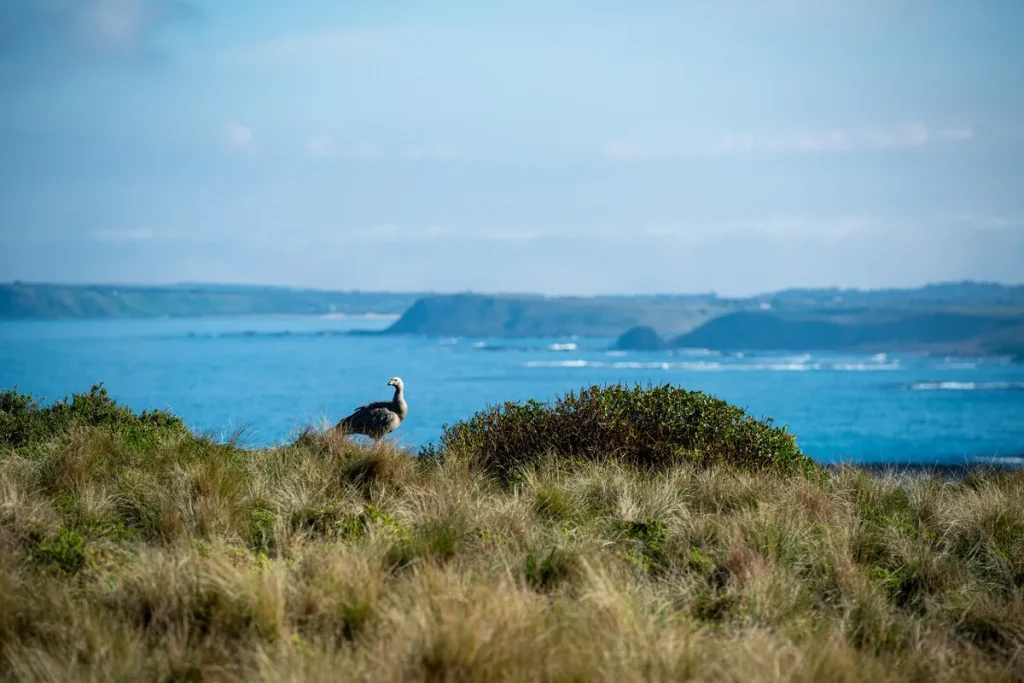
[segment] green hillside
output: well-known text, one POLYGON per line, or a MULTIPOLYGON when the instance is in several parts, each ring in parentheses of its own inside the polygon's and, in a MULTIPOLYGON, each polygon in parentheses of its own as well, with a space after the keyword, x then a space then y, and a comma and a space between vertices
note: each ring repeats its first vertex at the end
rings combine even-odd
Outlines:
POLYGON ((166 317, 271 314, 356 314, 375 313, 398 315, 421 295, 407 293, 337 292, 254 286, 182 285, 161 287, 109 285, 62 285, 9 283, 0 285, 0 319, 16 319, 166 317))
POLYGON ((685 298, 621 297, 542 297, 538 296, 457 294, 428 296, 418 300, 386 332, 392 334, 413 334, 433 336, 481 336, 504 337, 579 336, 613 337, 636 324, 656 324, 661 329, 674 334, 682 333, 727 310, 718 304, 685 298))
POLYGON ((768 311, 733 312, 716 318, 685 334, 668 339, 660 339, 647 328, 635 328, 619 337, 615 346, 621 349, 648 350, 660 348, 706 348, 725 351, 760 350, 786 350, 919 351, 943 354, 993 354, 1019 356, 1024 352, 1024 315, 1008 312, 983 314, 970 314, 951 311, 889 310, 862 310, 836 311, 819 310, 800 313, 780 313, 768 311))

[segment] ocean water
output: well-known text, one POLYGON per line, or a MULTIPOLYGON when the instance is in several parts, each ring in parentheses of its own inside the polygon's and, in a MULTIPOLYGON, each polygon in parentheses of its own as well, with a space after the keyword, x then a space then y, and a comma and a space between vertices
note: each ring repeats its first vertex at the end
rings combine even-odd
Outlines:
POLYGON ((614 352, 608 339, 449 339, 344 335, 350 329, 381 329, 391 321, 365 318, 251 317, 187 319, 32 321, 0 322, 0 388, 15 387, 53 400, 103 381, 114 398, 137 409, 170 408, 194 429, 225 437, 244 427, 243 444, 257 446, 291 439, 306 423, 337 420, 365 402, 391 397, 387 381, 393 376, 403 377, 411 414, 392 438, 411 448, 437 438, 444 423, 464 418, 487 405, 508 400, 545 399, 592 384, 650 382, 706 391, 789 426, 804 450, 820 461, 960 461, 978 458, 1018 459, 1024 452, 1024 367, 999 358, 930 358, 907 354, 759 353, 724 355, 705 350, 674 352, 614 352))

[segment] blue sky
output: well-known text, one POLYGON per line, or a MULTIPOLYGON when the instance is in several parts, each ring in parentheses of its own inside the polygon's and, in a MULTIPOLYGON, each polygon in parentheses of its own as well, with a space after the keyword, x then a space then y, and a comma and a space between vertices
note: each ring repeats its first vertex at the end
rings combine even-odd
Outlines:
POLYGON ((350 289, 525 291, 567 293, 716 291, 735 295, 792 286, 898 286, 961 278, 1021 281, 1024 261, 1024 3, 1016 1, 870 0, 719 0, 715 2, 361 2, 225 0, 0 0, 0 280, 159 283, 190 281, 261 283, 350 289))

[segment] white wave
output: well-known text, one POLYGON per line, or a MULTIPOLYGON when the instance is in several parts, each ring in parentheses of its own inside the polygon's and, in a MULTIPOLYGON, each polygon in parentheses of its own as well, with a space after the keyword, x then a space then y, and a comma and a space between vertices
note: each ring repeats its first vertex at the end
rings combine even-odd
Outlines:
POLYGON ((649 362, 631 361, 622 361, 610 362, 576 359, 559 361, 542 360, 528 361, 522 365, 528 368, 609 368, 623 370, 685 370, 699 372, 732 371, 755 371, 759 370, 784 371, 803 371, 817 369, 817 366, 798 364, 726 364, 710 361, 653 361, 649 362))
POLYGON ((839 371, 888 371, 901 369, 900 362, 892 362, 890 363, 837 363, 827 366, 828 369, 839 371))
POLYGON ((608 364, 598 361, 590 361, 579 359, 574 360, 552 361, 528 361, 522 365, 529 368, 574 368, 597 367, 606 367, 608 364))
POLYGON ((1016 381, 993 381, 985 382, 963 381, 944 381, 940 382, 918 382, 910 385, 910 390, 921 391, 962 391, 985 390, 1003 390, 1024 389, 1024 382, 1016 381))
POLYGON ((681 348, 675 350, 675 353, 681 356, 694 356, 698 357, 717 356, 721 355, 720 352, 705 348, 681 348))
POLYGON ((802 355, 793 356, 784 358, 783 360, 788 363, 805 364, 812 360, 812 356, 809 354, 800 354, 802 355))
POLYGON ((612 357, 623 357, 627 355, 627 351, 615 350, 606 351, 606 355, 612 357))
POLYGON ((898 362, 880 363, 845 363, 825 364, 818 362, 779 362, 767 363, 706 361, 702 360, 680 361, 596 361, 581 359, 556 361, 546 360, 535 360, 524 363, 522 367, 535 368, 609 368, 621 370, 680 370, 696 372, 793 372, 826 371, 860 372, 871 371, 890 371, 902 369, 898 362))
POLYGON ((761 364, 754 364, 748 367, 759 370, 796 372, 801 372, 820 369, 822 367, 818 364, 812 364, 805 362, 791 362, 787 363, 761 364))
POLYGON ((1016 456, 985 456, 973 459, 978 462, 982 462, 994 464, 1009 465, 1024 465, 1024 457, 1016 456))
POLYGON ((661 369, 665 370, 674 369, 681 369, 701 371, 722 369, 720 363, 699 361, 693 362, 670 362, 666 361, 654 362, 619 361, 611 364, 611 367, 619 369, 661 369))
POLYGON ((881 364, 885 364, 888 359, 887 353, 879 353, 871 356, 871 362, 881 364))
POLYGON ((548 346, 548 350, 555 351, 574 351, 578 349, 577 344, 573 343, 553 343, 548 346))
POLYGON ((458 339, 453 337, 449 338, 444 338, 439 340, 439 344, 444 345, 453 345, 458 344, 458 339))
POLYGON ((477 349, 482 349, 487 347, 487 346, 486 342, 476 342, 472 344, 472 348, 477 349))

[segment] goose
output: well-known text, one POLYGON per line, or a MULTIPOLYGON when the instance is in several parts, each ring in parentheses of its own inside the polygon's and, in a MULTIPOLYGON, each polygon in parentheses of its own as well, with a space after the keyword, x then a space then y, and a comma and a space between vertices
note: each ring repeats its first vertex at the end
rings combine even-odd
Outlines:
POLYGON ((358 434, 372 437, 377 445, 383 437, 397 428, 407 415, 408 407, 404 398, 404 383, 399 377, 392 377, 387 384, 396 388, 392 400, 374 402, 359 407, 351 414, 338 422, 337 429, 346 434, 358 434))

